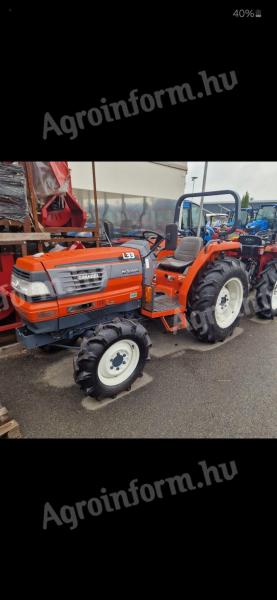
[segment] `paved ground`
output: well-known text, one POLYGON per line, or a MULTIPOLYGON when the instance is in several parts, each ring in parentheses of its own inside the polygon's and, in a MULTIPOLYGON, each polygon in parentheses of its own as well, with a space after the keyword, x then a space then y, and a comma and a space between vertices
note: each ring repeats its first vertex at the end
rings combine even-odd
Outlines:
POLYGON ((83 395, 72 379, 72 351, 52 355, 46 355, 38 351, 0 359, 1 399, 12 415, 19 422, 24 436, 28 438, 55 437, 130 437, 277 437, 277 320, 268 322, 243 319, 236 335, 222 344, 211 346, 198 343, 188 332, 181 332, 176 336, 164 335, 159 327, 150 334, 154 339, 152 359, 147 365, 146 376, 139 380, 131 392, 100 404, 83 395))

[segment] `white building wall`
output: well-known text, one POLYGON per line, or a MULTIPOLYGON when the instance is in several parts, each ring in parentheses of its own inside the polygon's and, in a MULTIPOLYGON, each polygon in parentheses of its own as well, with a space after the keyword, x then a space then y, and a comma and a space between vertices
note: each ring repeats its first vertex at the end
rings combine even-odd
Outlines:
MULTIPOLYGON (((148 162, 95 162, 97 192, 101 191, 117 193, 161 198, 176 199, 184 192, 186 171, 186 163, 172 163, 176 166, 167 166, 171 163, 163 164, 159 164, 148 162)), ((93 189, 92 178, 92 167, 91 162, 69 162, 69 166, 71 170, 72 184, 73 188, 84 189, 93 189)))

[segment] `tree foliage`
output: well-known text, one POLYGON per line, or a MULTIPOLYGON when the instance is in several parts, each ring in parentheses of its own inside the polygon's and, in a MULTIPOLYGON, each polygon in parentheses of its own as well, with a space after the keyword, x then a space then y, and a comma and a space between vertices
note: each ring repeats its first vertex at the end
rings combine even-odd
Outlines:
POLYGON ((241 207, 243 208, 247 208, 249 206, 249 202, 250 198, 248 191, 247 191, 242 198, 241 207))

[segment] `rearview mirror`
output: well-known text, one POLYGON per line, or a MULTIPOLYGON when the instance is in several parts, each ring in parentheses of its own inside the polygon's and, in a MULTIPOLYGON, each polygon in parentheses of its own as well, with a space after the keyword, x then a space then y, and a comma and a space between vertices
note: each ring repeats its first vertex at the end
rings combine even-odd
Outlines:
POLYGON ((110 240, 112 240, 114 236, 114 227, 112 222, 104 220, 103 223, 105 233, 109 239, 110 240))
POLYGON ((166 226, 165 235, 165 241, 166 239, 165 248, 167 250, 175 250, 177 246, 178 234, 178 225, 175 223, 171 223, 173 224, 169 224, 166 226))

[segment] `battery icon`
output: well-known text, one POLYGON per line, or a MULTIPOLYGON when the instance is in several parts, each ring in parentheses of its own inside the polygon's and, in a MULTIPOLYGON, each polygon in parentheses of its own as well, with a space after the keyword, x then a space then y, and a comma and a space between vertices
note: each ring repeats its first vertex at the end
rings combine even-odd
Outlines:
POLYGON ((255 15, 257 17, 261 17, 262 15, 262 14, 261 10, 257 9, 255 15))

